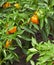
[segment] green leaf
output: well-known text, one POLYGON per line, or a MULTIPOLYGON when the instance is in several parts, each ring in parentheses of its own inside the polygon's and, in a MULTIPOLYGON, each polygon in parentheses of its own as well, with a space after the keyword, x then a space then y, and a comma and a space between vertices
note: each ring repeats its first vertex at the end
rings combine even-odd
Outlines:
POLYGON ((54 6, 54 0, 52 0, 51 3, 52 6, 54 6))
POLYGON ((44 41, 47 41, 47 36, 44 30, 41 30, 41 34, 44 41))
POLYGON ((21 48, 22 48, 22 44, 20 39, 16 38, 17 45, 21 48))
POLYGON ((17 48, 15 47, 10 46, 8 49, 13 51, 14 50, 17 48))
POLYGON ((48 36, 50 32, 50 27, 47 17, 45 20, 46 24, 45 22, 45 31, 47 35, 48 36))
POLYGON ((40 30, 39 29, 38 25, 34 24, 33 25, 36 30, 40 30))
POLYGON ((31 39, 26 35, 27 36, 23 35, 20 35, 22 36, 18 35, 18 37, 23 39, 27 41, 31 41, 31 39))
POLYGON ((8 56, 7 55, 6 50, 4 48, 3 51, 4 57, 8 56))
POLYGON ((7 55, 4 59, 5 60, 11 60, 15 57, 11 54, 7 55))
POLYGON ((24 30, 34 35, 34 33, 31 29, 24 27, 23 28, 24 30))
POLYGON ((44 55, 44 56, 39 58, 38 60, 39 62, 44 63, 49 59, 50 59, 50 56, 48 56, 44 55))
POLYGON ((37 44, 38 47, 38 44, 35 38, 32 37, 32 45, 34 48, 37 44))
POLYGON ((30 60, 31 65, 35 65, 35 62, 32 60, 30 60))
POLYGON ((23 34, 25 30, 20 30, 16 33, 19 35, 23 34))
POLYGON ((8 0, 0 0, 0 7, 2 7, 2 5, 8 0))
POLYGON ((28 17, 26 13, 19 13, 19 17, 23 18, 27 18, 28 17))
POLYGON ((33 52, 31 53, 35 52, 36 54, 37 50, 35 48, 31 48, 27 51, 33 52))
POLYGON ((35 53, 28 55, 28 57, 26 59, 27 62, 32 58, 35 53))
POLYGON ((42 29, 44 25, 44 20, 42 18, 40 21, 40 29, 42 29))
POLYGON ((12 52, 15 58, 13 58, 17 61, 19 61, 19 57, 18 54, 17 54, 14 52, 12 52))
POLYGON ((1 41, 0 43, 0 49, 2 49, 2 45, 3 45, 1 41))

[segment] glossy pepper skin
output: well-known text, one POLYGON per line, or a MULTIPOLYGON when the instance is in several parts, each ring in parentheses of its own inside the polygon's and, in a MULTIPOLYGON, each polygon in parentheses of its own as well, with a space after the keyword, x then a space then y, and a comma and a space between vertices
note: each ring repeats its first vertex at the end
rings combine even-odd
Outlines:
POLYGON ((37 15, 33 15, 31 18, 31 22, 35 24, 39 24, 38 16, 37 15))
POLYGON ((7 48, 11 45, 11 41, 7 40, 5 46, 5 48, 7 48))
POLYGON ((9 30, 8 32, 11 34, 16 32, 17 28, 18 27, 14 26, 13 29, 9 30))
POLYGON ((5 33, 10 34, 12 34, 16 32, 17 31, 17 27, 15 25, 14 27, 5 33))

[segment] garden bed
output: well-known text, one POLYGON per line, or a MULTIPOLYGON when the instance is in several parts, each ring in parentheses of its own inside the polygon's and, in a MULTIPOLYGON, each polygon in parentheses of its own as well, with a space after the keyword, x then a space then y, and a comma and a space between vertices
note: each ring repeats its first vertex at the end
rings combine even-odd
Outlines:
MULTIPOLYGON (((20 61, 18 62, 14 61, 13 65, 31 65, 30 62, 26 62, 26 60, 25 60, 27 56, 24 54, 20 48, 17 48, 15 51, 16 53, 20 55, 20 61)), ((43 40, 40 33, 37 33, 36 35, 36 39, 38 40, 38 42, 44 41, 43 40)), ((35 55, 31 58, 35 61, 33 62, 37 62, 37 58, 39 57, 38 54, 35 55)), ((50 36, 48 37, 50 40, 54 40, 54 37, 53 39, 52 35, 48 35, 50 36)), ((31 45, 31 47, 32 47, 32 46, 31 45)))
POLYGON ((12 65, 10 64, 15 65, 54 65, 54 0, 1 0, 0 3, 0 65, 12 65))

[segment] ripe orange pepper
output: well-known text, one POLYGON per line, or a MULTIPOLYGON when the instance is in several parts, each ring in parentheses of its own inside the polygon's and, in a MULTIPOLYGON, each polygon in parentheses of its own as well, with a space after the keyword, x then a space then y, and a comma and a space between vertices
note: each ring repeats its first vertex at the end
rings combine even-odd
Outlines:
POLYGON ((11 45, 11 41, 7 40, 5 46, 5 48, 7 48, 11 45))
POLYGON ((35 24, 39 24, 38 16, 37 15, 33 15, 31 18, 31 22, 35 24))
POLYGON ((13 28, 8 31, 8 34, 11 34, 16 32, 17 28, 15 25, 13 28))
POLYGON ((17 8, 20 8, 20 4, 16 3, 13 5, 17 8))
POLYGON ((12 5, 8 2, 4 3, 6 4, 2 4, 4 5, 1 7, 6 8, 7 8, 11 6, 12 5))

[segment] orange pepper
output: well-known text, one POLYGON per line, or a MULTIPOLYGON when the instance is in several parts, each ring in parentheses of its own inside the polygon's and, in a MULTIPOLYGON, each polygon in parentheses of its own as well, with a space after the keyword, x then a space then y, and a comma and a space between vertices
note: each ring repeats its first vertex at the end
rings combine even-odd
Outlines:
POLYGON ((4 3, 6 4, 2 4, 4 5, 1 7, 6 8, 7 8, 11 6, 12 5, 8 2, 4 3))
POLYGON ((11 45, 11 41, 7 40, 6 43, 5 48, 7 48, 11 45))
POLYGON ((37 15, 33 15, 31 18, 31 22, 37 24, 39 24, 38 16, 37 15))
POLYGON ((8 31, 8 34, 11 34, 16 32, 17 28, 15 25, 13 28, 8 31))

